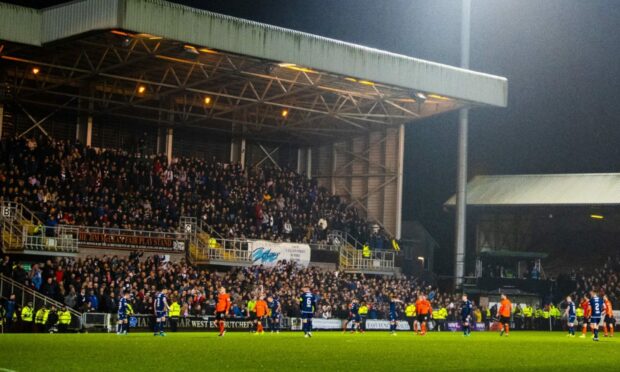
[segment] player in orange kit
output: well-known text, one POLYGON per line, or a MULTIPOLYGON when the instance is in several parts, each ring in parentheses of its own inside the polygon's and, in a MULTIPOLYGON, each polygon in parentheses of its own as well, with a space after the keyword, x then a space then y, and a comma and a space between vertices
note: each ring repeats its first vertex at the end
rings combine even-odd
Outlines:
POLYGON ((502 327, 500 332, 500 336, 505 335, 509 337, 510 319, 512 312, 512 305, 511 301, 507 298, 505 294, 502 294, 499 308, 498 313, 500 317, 500 323, 502 327))
POLYGON ((591 310, 589 303, 589 299, 585 293, 581 302, 580 301, 580 306, 582 309, 584 314, 583 317, 582 335, 578 337, 582 338, 585 338, 587 333, 588 328, 590 328, 590 324, 591 310))
POLYGON ((415 305, 416 306, 417 314, 418 326, 421 328, 416 330, 419 335, 426 335, 427 326, 426 324, 432 312, 431 305, 424 295, 419 295, 415 305))
POLYGON ((611 302, 605 294, 603 298, 605 306, 604 329, 604 337, 613 337, 614 333, 614 325, 615 321, 611 302))
POLYGON ((255 311, 257 320, 257 327, 255 335, 262 335, 264 332, 263 324, 264 320, 268 314, 268 305, 265 300, 265 296, 261 295, 256 303, 255 307, 255 311))
POLYGON ((225 332, 225 317, 228 316, 231 304, 230 296, 226 293, 226 289, 222 286, 219 290, 218 299, 215 310, 215 321, 219 328, 219 337, 224 336, 225 332))

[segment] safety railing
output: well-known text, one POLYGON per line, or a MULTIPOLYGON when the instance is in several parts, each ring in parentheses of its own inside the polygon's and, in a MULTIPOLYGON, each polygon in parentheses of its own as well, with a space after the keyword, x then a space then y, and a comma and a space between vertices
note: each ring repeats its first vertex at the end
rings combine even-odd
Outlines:
POLYGON ((199 231, 202 231, 217 239, 224 239, 224 237, 214 228, 210 225, 203 221, 200 221, 198 225, 199 229, 199 231))
POLYGON ((3 202, 0 207, 0 215, 2 246, 5 251, 22 251, 23 249, 24 230, 31 226, 30 222, 22 215, 23 210, 20 204, 11 202, 3 202))
POLYGON ((312 250, 317 250, 326 251, 337 252, 340 250, 340 246, 332 243, 311 243, 309 245, 312 250))
MULTIPOLYGON (((15 302, 22 308, 30 303, 32 306, 34 316, 37 310, 43 307, 49 308, 54 306, 58 309, 62 308, 65 305, 58 301, 43 295, 35 290, 1 274, 0 275, 0 296, 9 299, 11 295, 15 295, 15 302)), ((71 314, 71 322, 68 328, 75 329, 80 329, 82 325, 82 313, 72 308, 67 307, 67 309, 71 314)))
POLYGON ((72 226, 60 225, 55 227, 37 227, 37 231, 33 233, 24 230, 24 249, 33 253, 39 252, 44 253, 78 253, 78 236, 79 228, 72 226))
POLYGON ((354 249, 350 247, 341 247, 340 254, 340 268, 345 271, 360 272, 394 272, 395 266, 395 252, 391 251, 374 251, 364 254, 363 250, 354 249))
POLYGON ((202 239, 197 238, 190 240, 190 256, 194 263, 226 264, 241 265, 247 265, 252 263, 247 241, 234 239, 211 239, 206 242, 202 239))

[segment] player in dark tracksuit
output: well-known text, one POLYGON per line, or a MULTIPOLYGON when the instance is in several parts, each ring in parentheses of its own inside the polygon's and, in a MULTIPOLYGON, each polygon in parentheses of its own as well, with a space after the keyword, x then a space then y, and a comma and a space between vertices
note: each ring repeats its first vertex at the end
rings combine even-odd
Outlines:
POLYGON ((398 317, 396 305, 397 303, 401 303, 403 302, 399 299, 398 299, 392 295, 390 296, 389 305, 389 313, 390 331, 391 335, 396 335, 397 323, 398 317))
POLYGON ((274 330, 278 334, 280 329, 281 313, 281 307, 280 303, 278 299, 271 296, 267 300, 270 311, 269 323, 270 329, 273 334, 274 330))
POLYGON ((122 296, 119 301, 117 316, 118 319, 117 324, 117 335, 127 334, 128 322, 127 316, 129 292, 124 291, 122 296))
POLYGON ((464 336, 469 336, 471 333, 471 324, 473 308, 472 302, 468 298, 466 294, 462 295, 461 315, 461 319, 463 332, 464 336))

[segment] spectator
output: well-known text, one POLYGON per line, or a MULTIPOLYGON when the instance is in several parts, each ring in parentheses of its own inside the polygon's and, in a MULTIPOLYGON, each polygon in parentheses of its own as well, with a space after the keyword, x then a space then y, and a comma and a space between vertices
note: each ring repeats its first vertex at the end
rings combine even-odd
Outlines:
MULTIPOLYGON (((339 197, 331 195, 314 180, 310 180, 290 170, 271 167, 244 169, 238 164, 228 164, 194 158, 177 158, 169 163, 165 156, 145 156, 112 149, 97 150, 59 140, 44 138, 8 139, 6 146, 9 154, 0 165, 0 195, 2 199, 22 203, 35 212, 44 225, 36 228, 49 236, 56 235, 56 226, 69 225, 155 231, 173 231, 178 229, 180 216, 192 216, 200 219, 225 237, 264 239, 311 243, 326 242, 330 229, 342 230, 360 241, 368 241, 371 236, 367 221, 339 197)), ((372 233, 372 249, 390 248, 389 237, 381 228, 372 233)))

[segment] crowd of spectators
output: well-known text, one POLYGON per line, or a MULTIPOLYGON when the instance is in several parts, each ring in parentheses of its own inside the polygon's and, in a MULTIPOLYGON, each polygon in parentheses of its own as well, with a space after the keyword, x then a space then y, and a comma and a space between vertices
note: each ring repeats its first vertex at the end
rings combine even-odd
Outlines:
POLYGON ((579 299, 591 289, 596 288, 603 294, 607 295, 614 305, 620 297, 620 256, 615 257, 608 257, 606 261, 601 265, 591 270, 585 270, 581 268, 572 271, 564 276, 576 283, 576 287, 572 297, 579 299))
MULTIPOLYGON (((347 317, 349 305, 354 298, 369 306, 368 319, 383 319, 387 317, 390 295, 403 301, 398 310, 404 319, 406 306, 415 302, 418 295, 423 292, 430 300, 434 310, 446 309, 446 321, 459 320, 460 294, 443 293, 436 288, 414 278, 355 274, 300 267, 293 263, 281 262, 272 267, 257 266, 232 268, 226 272, 193 267, 184 261, 172 262, 161 256, 144 257, 135 251, 129 257, 111 256, 80 258, 56 258, 32 265, 28 271, 19 263, 5 257, 1 263, 2 273, 80 312, 94 312, 115 313, 121 291, 127 290, 131 292, 130 303, 137 314, 152 314, 154 294, 162 288, 168 288, 170 300, 180 303, 182 316, 204 316, 214 314, 217 290, 221 286, 226 287, 231 295, 232 303, 231 316, 244 319, 249 316, 248 305, 262 294, 275 296, 281 301, 284 316, 299 317, 298 297, 305 285, 309 286, 318 298, 317 317, 343 319, 347 317)), ((620 293, 618 274, 620 270, 620 258, 609 258, 605 264, 589 274, 581 270, 575 270, 568 274, 574 290, 561 295, 571 294, 577 301, 591 288, 597 288, 615 304, 620 293)), ((565 306, 561 298, 555 301, 544 300, 542 306, 534 305, 530 307, 515 303, 514 319, 517 329, 549 329, 549 323, 556 329, 560 329, 561 314, 565 306)), ((486 323, 494 318, 497 309, 475 306, 475 320, 486 323)))
POLYGON ((275 241, 287 241, 313 243, 326 241, 330 230, 339 230, 350 234, 362 243, 367 242, 374 248, 390 247, 385 232, 371 228, 368 222, 343 200, 318 186, 317 182, 290 170, 273 167, 251 168, 244 169, 239 165, 195 158, 176 157, 169 165, 166 156, 132 154, 124 151, 87 148, 78 143, 40 138, 3 139, 0 160, 0 199, 22 203, 36 213, 48 228, 59 224, 154 231, 173 231, 178 229, 180 216, 194 216, 207 223, 226 238, 257 238, 275 241))
POLYGON ((170 262, 159 256, 142 257, 137 253, 132 253, 129 257, 105 256, 99 258, 91 257, 84 259, 58 258, 34 265, 28 273, 19 263, 12 262, 6 257, 2 267, 3 272, 16 280, 81 312, 116 312, 120 293, 124 290, 130 290, 132 307, 136 313, 153 314, 153 297, 160 288, 168 288, 170 300, 177 300, 181 306, 183 316, 201 316, 214 314, 217 289, 221 286, 228 288, 233 304, 231 315, 241 318, 248 317, 247 306, 249 301, 257 299, 260 294, 273 295, 280 299, 284 316, 299 317, 298 299, 304 285, 308 285, 316 293, 318 300, 317 316, 327 318, 346 318, 349 305, 354 298, 367 303, 370 308, 369 319, 387 317, 389 296, 393 295, 403 301, 402 314, 406 304, 414 302, 419 292, 425 292, 435 307, 446 307, 455 318, 458 305, 458 297, 444 294, 424 283, 408 277, 370 276, 321 270, 317 268, 303 268, 291 263, 282 262, 273 267, 254 266, 234 268, 225 272, 198 269, 182 261, 177 263, 170 262))

